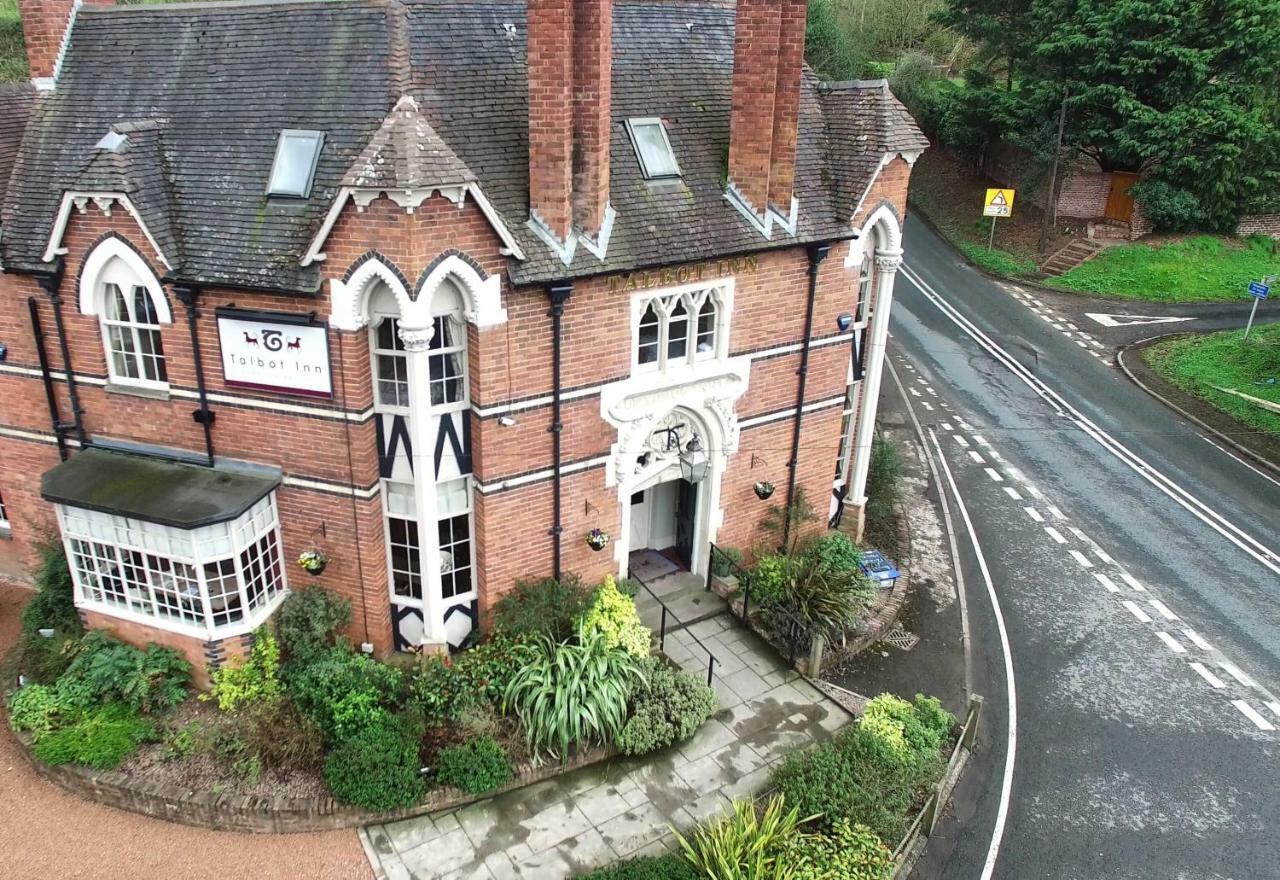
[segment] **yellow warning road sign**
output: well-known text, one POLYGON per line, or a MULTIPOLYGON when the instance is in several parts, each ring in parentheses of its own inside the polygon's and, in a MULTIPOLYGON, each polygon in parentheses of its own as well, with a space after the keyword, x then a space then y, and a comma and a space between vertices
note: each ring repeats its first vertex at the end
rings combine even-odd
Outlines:
POLYGON ((1015 189, 987 189, 983 212, 984 216, 999 217, 1011 217, 1015 195, 1015 189))

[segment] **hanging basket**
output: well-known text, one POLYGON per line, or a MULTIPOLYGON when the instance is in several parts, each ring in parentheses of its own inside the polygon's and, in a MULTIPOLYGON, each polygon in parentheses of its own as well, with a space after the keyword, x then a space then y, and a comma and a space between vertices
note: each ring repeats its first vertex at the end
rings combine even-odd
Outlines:
POLYGON ((754 484, 754 491, 758 498, 762 500, 766 500, 771 497, 775 490, 774 486, 771 482, 765 481, 759 481, 754 484))
POLYGON ((318 576, 322 574, 326 568, 328 561, 326 555, 317 550, 309 550, 303 552, 298 559, 298 563, 301 568, 312 576, 318 576))
POLYGON ((596 552, 604 550, 608 545, 611 540, 609 534, 599 529, 594 529, 586 535, 586 543, 596 552))

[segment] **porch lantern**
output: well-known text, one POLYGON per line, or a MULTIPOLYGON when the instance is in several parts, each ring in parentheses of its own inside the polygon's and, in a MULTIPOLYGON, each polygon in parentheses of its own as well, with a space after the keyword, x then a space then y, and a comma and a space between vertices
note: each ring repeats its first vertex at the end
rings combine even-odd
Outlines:
POLYGON ((706 451, 702 447, 699 439, 696 435, 690 439, 680 458, 680 464, 683 478, 690 483, 699 483, 708 476, 710 468, 710 461, 706 451))

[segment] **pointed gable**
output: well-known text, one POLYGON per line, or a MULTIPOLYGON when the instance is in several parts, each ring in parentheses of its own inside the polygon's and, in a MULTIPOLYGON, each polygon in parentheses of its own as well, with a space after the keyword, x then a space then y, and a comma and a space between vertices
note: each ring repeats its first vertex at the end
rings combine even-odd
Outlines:
POLYGON ((400 98, 391 112, 353 164, 342 181, 342 186, 360 189, 391 190, 418 190, 476 182, 476 177, 437 133, 419 110, 416 100, 412 96, 406 95, 400 98))

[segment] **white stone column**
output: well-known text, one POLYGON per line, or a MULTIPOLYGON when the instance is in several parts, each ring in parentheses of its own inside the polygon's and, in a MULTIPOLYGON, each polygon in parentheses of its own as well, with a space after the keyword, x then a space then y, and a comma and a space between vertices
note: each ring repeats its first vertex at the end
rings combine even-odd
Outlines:
POLYGON ((845 503, 860 509, 866 504, 866 486, 876 419, 877 408, 885 357, 896 273, 902 262, 902 250, 878 250, 874 257, 877 273, 877 287, 868 332, 865 373, 862 382, 861 406, 857 413, 849 488, 845 503))
POLYGON ((442 608, 439 538, 437 516, 436 477, 434 461, 434 438, 430 436, 432 426, 430 389, 429 350, 434 334, 434 324, 419 328, 405 326, 402 319, 399 334, 406 350, 409 379, 410 421, 416 514, 422 575, 424 638, 425 646, 444 646, 446 642, 442 608))

